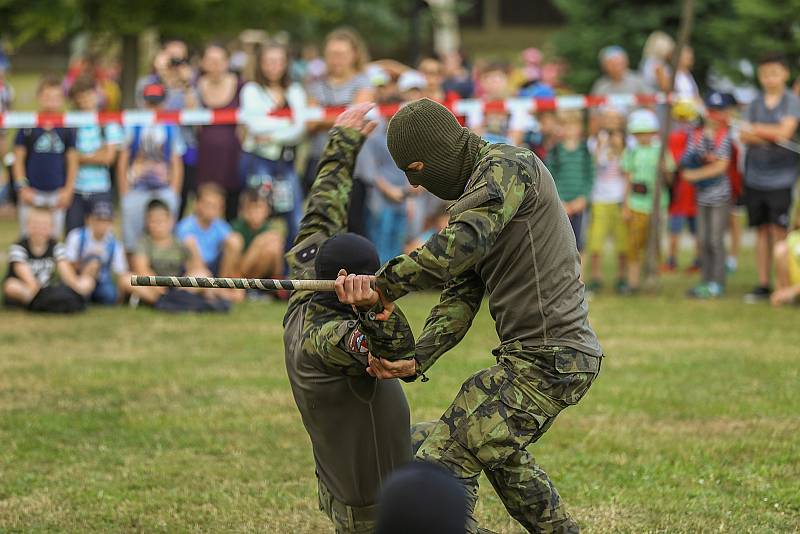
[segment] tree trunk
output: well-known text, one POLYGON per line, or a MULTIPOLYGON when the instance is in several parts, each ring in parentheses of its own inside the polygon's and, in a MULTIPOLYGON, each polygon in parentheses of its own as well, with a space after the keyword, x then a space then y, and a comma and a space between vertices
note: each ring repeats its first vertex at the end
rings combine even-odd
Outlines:
POLYGON ((431 8, 434 27, 433 31, 434 45, 434 49, 437 54, 443 55, 458 51, 460 46, 460 37, 455 0, 426 0, 431 8))
POLYGON ((484 0, 483 5, 483 29, 489 31, 494 31, 499 29, 500 25, 500 4, 499 0, 484 0))
POLYGON ((122 105, 123 109, 129 109, 135 107, 135 89, 138 76, 139 60, 139 36, 135 34, 124 34, 122 37, 122 69, 120 82, 122 95, 122 105))
MULTIPOLYGON (((667 182, 664 170, 664 160, 668 146, 668 141, 672 120, 671 112, 668 112, 660 132, 659 171, 657 177, 653 200, 652 213, 648 233, 647 252, 644 265, 644 285, 650 288, 654 287, 658 280, 661 239, 661 198, 663 186, 667 182)), ((683 0, 678 37, 678 41, 674 50, 671 67, 671 76, 668 95, 673 93, 679 59, 683 48, 688 44, 692 29, 694 16, 694 0, 683 0)))

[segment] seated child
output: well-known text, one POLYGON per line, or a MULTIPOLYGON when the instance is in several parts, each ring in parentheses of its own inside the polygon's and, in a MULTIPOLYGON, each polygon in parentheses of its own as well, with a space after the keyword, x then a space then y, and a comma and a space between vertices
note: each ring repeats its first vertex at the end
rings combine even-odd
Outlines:
MULTIPOLYGON (((196 244, 193 240, 181 242, 173 234, 174 224, 169 206, 163 200, 153 199, 147 206, 145 217, 145 234, 140 240, 132 255, 131 263, 132 271, 135 275, 176 276, 207 276, 211 274, 204 265, 196 244)), ((166 297, 169 292, 185 292, 198 293, 210 301, 215 301, 225 295, 225 290, 217 289, 192 289, 188 288, 172 289, 161 287, 142 287, 134 286, 130 289, 133 295, 132 302, 142 301, 148 304, 158 306, 160 300, 166 297)))
POLYGON ((34 311, 57 312, 70 312, 79 311, 85 308, 85 299, 95 288, 95 278, 77 274, 67 259, 63 245, 51 237, 53 230, 53 216, 51 210, 38 207, 31 207, 26 220, 25 237, 9 247, 9 265, 2 289, 5 305, 24 308, 34 311))
POLYGON ((65 250, 67 260, 71 263, 76 272, 95 280, 95 286, 90 296, 90 301, 108 305, 116 303, 119 299, 120 294, 128 292, 130 285, 128 267, 122 244, 116 238, 113 231, 113 205, 108 200, 100 200, 93 203, 86 218, 84 226, 71 230, 67 236, 65 250))
POLYGON ((286 225, 282 219, 271 219, 268 195, 256 189, 248 188, 242 193, 240 199, 240 217, 231 223, 235 238, 238 242, 236 249, 240 255, 238 261, 232 262, 238 265, 238 276, 250 278, 281 278, 284 271, 284 263, 283 258, 286 235, 286 225))
POLYGON ((176 227, 176 235, 180 241, 186 244, 191 242, 195 243, 207 270, 216 276, 231 277, 237 276, 235 265, 238 244, 230 226, 222 217, 224 212, 225 202, 225 193, 218 185, 211 183, 203 183, 198 188, 194 213, 181 220, 176 227))
POLYGON ((775 244, 774 259, 776 274, 776 287, 770 297, 772 305, 777 306, 796 303, 800 294, 800 211, 796 211, 794 230, 789 233, 786 239, 775 244))

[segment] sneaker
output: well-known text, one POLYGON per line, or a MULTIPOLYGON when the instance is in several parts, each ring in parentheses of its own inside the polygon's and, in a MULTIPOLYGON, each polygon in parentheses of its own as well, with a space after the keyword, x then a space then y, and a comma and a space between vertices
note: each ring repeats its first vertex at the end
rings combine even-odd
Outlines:
POLYGON ((713 282, 703 283, 687 291, 687 296, 691 298, 704 300, 708 299, 717 298, 723 293, 720 285, 713 282))
POLYGON ((674 273, 677 269, 677 264, 675 258, 669 258, 660 268, 661 273, 674 273))
POLYGON ((718 283, 714 282, 709 282, 707 285, 708 290, 712 298, 717 298, 722 296, 724 292, 723 286, 718 283))
POLYGON ((586 285, 586 291, 591 292, 596 292, 602 289, 602 282, 599 280, 590 280, 586 285))
POLYGON ((615 288, 616 292, 621 295, 625 295, 629 294, 630 290, 628 283, 624 278, 620 278, 616 283, 615 288))
POLYGON ((751 292, 747 293, 744 297, 744 302, 749 303, 756 303, 768 300, 770 296, 772 291, 770 287, 766 286, 756 286, 751 292))
POLYGON ((686 268, 685 272, 688 274, 694 274, 700 272, 701 268, 700 267, 700 263, 699 259, 695 259, 692 264, 690 266, 686 268))
POLYGON ((709 293, 707 284, 702 283, 690 289, 686 292, 687 297, 695 299, 705 299, 710 298, 710 293, 709 293))

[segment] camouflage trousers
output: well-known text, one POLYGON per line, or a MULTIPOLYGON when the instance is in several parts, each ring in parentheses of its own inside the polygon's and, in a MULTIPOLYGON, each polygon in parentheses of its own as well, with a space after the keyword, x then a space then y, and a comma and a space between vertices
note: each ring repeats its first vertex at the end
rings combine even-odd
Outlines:
POLYGON ((416 424, 412 430, 412 441, 417 459, 437 463, 451 472, 465 484, 471 501, 467 532, 479 532, 473 513, 478 491, 478 478, 481 472, 485 473, 510 514, 530 532, 543 533, 579 533, 579 527, 567 512, 551 480, 526 449, 546 432, 563 409, 578 402, 587 391, 599 372, 601 359, 566 347, 546 347, 524 350, 518 344, 499 350, 497 364, 474 375, 466 380, 452 404, 437 422, 416 424))
POLYGON ((319 507, 322 512, 326 514, 333 524, 335 534, 372 534, 375 530, 377 515, 377 505, 358 507, 351 507, 336 500, 322 481, 318 476, 318 491, 319 507))

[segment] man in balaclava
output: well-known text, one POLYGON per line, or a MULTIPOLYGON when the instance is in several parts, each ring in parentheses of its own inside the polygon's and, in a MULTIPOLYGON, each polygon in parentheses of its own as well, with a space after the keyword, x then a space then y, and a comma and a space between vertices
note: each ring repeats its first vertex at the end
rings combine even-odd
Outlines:
MULTIPOLYGON (((578 526, 565 510, 555 486, 525 448, 540 438, 563 409, 580 401, 599 372, 603 352, 587 320, 588 309, 580 276, 580 259, 571 227, 549 171, 530 150, 502 144, 488 144, 459 124, 450 111, 425 98, 403 107, 388 125, 388 149, 413 186, 422 186, 443 199, 452 200, 449 225, 415 251, 388 261, 378 273, 375 282, 385 307, 379 318, 391 317, 393 302, 409 292, 445 285, 439 303, 432 311, 416 344, 415 360, 390 361, 370 357, 370 374, 382 378, 423 376, 436 360, 465 337, 486 293, 501 344, 492 352, 497 363, 467 379, 452 404, 432 428, 416 454, 417 459, 433 462, 447 469, 467 486, 474 508, 479 474, 485 472, 511 515, 531 532, 578 532, 578 526)), ((340 301, 365 306, 379 302, 376 295, 358 297, 354 291, 339 290, 340 301)), ((470 513, 466 531, 475 532, 478 528, 470 513)))
MULTIPOLYGON (((377 380, 366 373, 368 351, 388 360, 413 357, 414 344, 413 335, 404 316, 396 310, 388 321, 376 321, 375 312, 384 309, 356 309, 352 306, 341 304, 334 293, 301 291, 292 294, 284 320, 285 363, 294 398, 311 441, 316 465, 320 506, 334 524, 337 533, 371 533, 375 527, 377 504, 381 483, 393 469, 411 460, 409 409, 398 380, 377 380)), ((375 247, 363 237, 347 232, 347 208, 356 155, 366 135, 375 125, 363 119, 370 106, 359 106, 342 114, 332 129, 294 246, 287 255, 291 278, 334 279, 342 268, 349 273, 374 275, 380 265, 375 247)), ((374 293, 366 277, 355 278, 352 274, 346 281, 347 289, 366 296, 374 293)))

